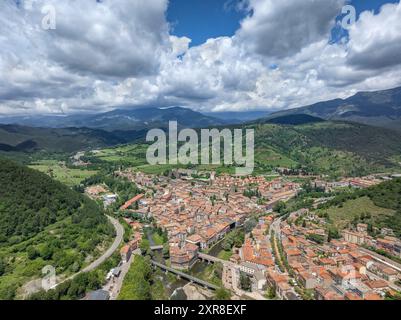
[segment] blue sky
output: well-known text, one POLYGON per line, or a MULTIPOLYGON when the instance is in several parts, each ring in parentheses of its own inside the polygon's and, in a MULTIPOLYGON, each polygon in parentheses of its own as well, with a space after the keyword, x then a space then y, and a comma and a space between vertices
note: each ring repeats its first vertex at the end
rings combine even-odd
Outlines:
POLYGON ((245 12, 240 10, 236 10, 235 6, 237 2, 236 0, 170 0, 167 16, 168 21, 172 24, 173 28, 172 33, 178 36, 186 36, 192 39, 191 46, 202 44, 209 38, 213 38, 221 36, 232 36, 239 27, 241 20, 245 17, 245 12))
MULTIPOLYGON (((167 16, 168 21, 172 24, 172 34, 179 36, 185 36, 192 39, 191 46, 195 46, 204 43, 207 39, 222 36, 232 36, 239 27, 241 21, 246 15, 245 10, 237 10, 236 5, 240 0, 170 0, 167 16)), ((381 6, 386 3, 398 3, 398 0, 351 0, 349 3, 355 6, 358 16, 362 11, 369 10, 374 10, 376 14, 381 6)), ((333 36, 337 40, 340 38, 336 32, 333 36)))

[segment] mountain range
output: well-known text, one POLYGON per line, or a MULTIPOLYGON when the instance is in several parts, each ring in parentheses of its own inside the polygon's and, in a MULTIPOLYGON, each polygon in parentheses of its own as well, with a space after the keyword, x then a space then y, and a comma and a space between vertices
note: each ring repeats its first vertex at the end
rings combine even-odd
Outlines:
POLYGON ((266 119, 271 119, 283 116, 299 114, 305 114, 329 120, 340 120, 349 121, 366 124, 374 126, 383 127, 401 131, 401 87, 387 90, 370 92, 362 92, 358 93, 353 96, 346 99, 337 99, 318 103, 304 107, 286 110, 270 114, 266 119))
POLYGON ((92 114, 56 115, 22 116, 12 116, 0 117, 0 124, 16 124, 24 126, 55 128, 64 128, 68 127, 100 129, 105 131, 126 130, 140 130, 159 127, 167 127, 169 121, 177 121, 181 127, 190 127, 195 128, 217 126, 232 124, 240 124, 248 122, 269 120, 283 116, 299 114, 304 114, 328 120, 334 120, 349 121, 398 130, 401 130, 401 86, 393 89, 370 92, 360 92, 346 99, 336 99, 317 103, 307 106, 275 112, 268 111, 224 112, 198 112, 187 108, 179 107, 164 108, 146 107, 117 109, 108 112, 92 114))
POLYGON ((83 128, 46 128, 32 127, 17 125, 0 125, 0 151, 7 152, 29 152, 36 151, 59 152, 72 152, 85 149, 89 147, 96 148, 132 142, 140 138, 143 138, 146 132, 141 130, 135 131, 121 131, 117 130, 112 132, 97 129, 83 128))
MULTIPOLYGON (((299 165, 313 168, 317 172, 333 172, 348 175, 400 166, 401 160, 401 132, 392 129, 400 129, 396 124, 401 121, 401 87, 380 92, 360 93, 347 99, 337 99, 301 108, 277 112, 267 117, 242 123, 233 122, 229 114, 225 114, 225 119, 221 119, 180 107, 164 109, 154 108, 124 110, 120 109, 96 115, 83 115, 19 118, 6 120, 23 124, 0 124, 0 152, 13 157, 13 153, 22 153, 40 151, 66 153, 130 143, 142 142, 148 129, 155 127, 166 128, 169 121, 176 120, 181 127, 200 128, 204 127, 255 128, 256 161, 260 167, 266 167, 266 163, 279 166, 294 166, 299 165)), ((244 116, 241 121, 246 121, 244 116)), ((223 114, 218 115, 224 118, 223 114)))
POLYGON ((6 117, 0 118, 0 123, 7 124, 16 124, 25 126, 55 128, 63 128, 70 127, 99 129, 107 131, 124 130, 138 130, 162 127, 167 127, 169 121, 177 121, 181 127, 206 127, 224 125, 230 121, 197 112, 187 108, 177 107, 171 108, 148 108, 118 109, 104 113, 94 114, 64 115, 50 116, 24 116, 6 117))

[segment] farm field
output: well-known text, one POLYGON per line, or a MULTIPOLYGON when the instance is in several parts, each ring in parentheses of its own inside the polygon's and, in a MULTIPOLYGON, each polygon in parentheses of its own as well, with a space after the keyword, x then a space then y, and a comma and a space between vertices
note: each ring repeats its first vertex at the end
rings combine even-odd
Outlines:
POLYGON ((85 179, 96 174, 98 172, 95 170, 90 170, 83 168, 77 168, 72 169, 67 167, 63 164, 55 160, 41 160, 28 166, 31 168, 39 171, 48 175, 54 179, 66 185, 71 187, 77 185, 85 179))

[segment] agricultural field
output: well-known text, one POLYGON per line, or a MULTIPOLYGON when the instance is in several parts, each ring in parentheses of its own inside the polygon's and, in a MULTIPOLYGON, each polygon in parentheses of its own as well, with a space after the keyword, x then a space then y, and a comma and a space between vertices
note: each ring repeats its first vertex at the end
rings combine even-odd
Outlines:
POLYGON ((146 151, 149 145, 143 144, 131 144, 113 148, 109 148, 93 151, 89 155, 103 161, 116 164, 123 163, 134 167, 143 165, 147 164, 146 159, 146 151))
POLYGON ((62 163, 64 162, 59 162, 56 160, 40 160, 28 166, 31 168, 39 171, 48 175, 54 179, 66 185, 71 187, 77 185, 87 178, 96 174, 98 172, 95 170, 89 170, 85 168, 69 168, 62 163))

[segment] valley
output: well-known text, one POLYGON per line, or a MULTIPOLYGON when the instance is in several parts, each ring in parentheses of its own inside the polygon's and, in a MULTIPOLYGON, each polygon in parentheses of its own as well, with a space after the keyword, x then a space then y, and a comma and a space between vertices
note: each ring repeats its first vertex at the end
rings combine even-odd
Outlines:
MULTIPOLYGON (((175 206, 175 202, 156 202, 167 190, 192 194, 204 193, 216 181, 227 181, 209 197, 199 199, 211 206, 211 218, 217 208, 225 207, 224 199, 243 199, 245 206, 253 209, 241 218, 240 228, 245 230, 241 237, 222 230, 218 237, 219 241, 210 252, 208 246, 199 250, 227 262, 228 266, 217 264, 208 266, 199 261, 184 266, 184 271, 222 288, 214 292, 202 292, 210 297, 239 298, 263 298, 276 296, 300 299, 311 298, 309 290, 301 287, 281 292, 268 281, 267 292, 261 290, 255 277, 244 272, 253 258, 247 252, 254 249, 254 255, 263 254, 266 260, 260 264, 262 268, 274 267, 288 272, 290 280, 295 277, 288 265, 283 246, 278 241, 281 231, 276 230, 275 246, 270 248, 271 237, 268 230, 256 238, 258 222, 263 221, 263 228, 268 228, 273 220, 308 229, 306 240, 324 242, 353 232, 358 224, 368 225, 372 239, 380 237, 380 230, 388 230, 398 235, 401 229, 397 207, 384 207, 368 194, 358 191, 359 183, 387 183, 383 180, 401 172, 401 134, 392 130, 344 121, 326 121, 316 117, 287 115, 273 120, 260 119, 254 122, 227 127, 255 130, 255 168, 250 182, 243 185, 235 177, 235 165, 149 165, 145 156, 149 144, 144 142, 145 130, 109 131, 81 128, 35 128, 7 125, 0 130, 0 138, 3 143, 15 147, 2 149, 2 156, 21 163, 17 165, 8 160, 3 160, 15 170, 33 170, 39 179, 48 179, 48 184, 59 183, 57 188, 64 188, 69 200, 76 199, 72 209, 58 208, 60 217, 52 216, 53 210, 47 211, 48 202, 37 207, 38 213, 35 218, 35 209, 23 209, 28 218, 23 226, 5 230, 0 255, 3 274, 0 278, 0 298, 57 299, 81 299, 103 288, 112 299, 161 299, 192 295, 200 297, 202 293, 194 293, 185 283, 151 268, 148 259, 158 259, 170 267, 181 268, 176 251, 171 245, 179 228, 170 230, 169 223, 156 215, 157 205, 175 206), (125 230, 122 244, 113 248, 114 254, 94 268, 88 269, 111 245, 114 233, 113 228, 101 216, 95 217, 95 212, 104 212, 116 218, 125 230), (47 292, 31 288, 43 266, 54 265, 62 283, 56 288, 47 292), (77 203, 90 201, 87 197, 91 198, 88 220, 79 218, 73 211, 85 212, 77 203), (163 253, 149 251, 148 227, 164 232, 152 231, 151 244, 163 246, 163 253), (142 195, 147 199, 135 202, 134 208, 122 209, 125 202, 142 195), (124 260, 123 250, 133 251, 130 262, 124 260), (125 270, 121 279, 110 271, 125 270), (255 252, 261 246, 267 246, 267 251, 262 253, 255 252), (307 235, 314 230, 319 230, 317 235, 307 235), (289 195, 288 185, 296 191, 289 195), (147 284, 136 279, 144 276, 147 284), (242 186, 228 189, 227 185, 242 186), (76 286, 80 286, 78 291, 71 291, 76 286), (160 291, 162 287, 173 289, 160 291), (229 273, 237 279, 228 278, 229 273)), ((191 239, 196 231, 201 233, 199 226, 192 231, 185 231, 185 238, 191 239)), ((2 225, 10 227, 13 220, 3 214, 2 225)), ((374 239, 365 246, 381 252, 374 239)), ((226 222, 222 221, 207 226, 212 229, 226 222)), ((187 207, 191 212, 200 208, 198 204, 187 207)))
MULTIPOLYGON (((130 314, 145 313, 144 318, 247 317, 271 316, 276 303, 282 319, 291 310, 298 318, 304 305, 307 313, 323 317, 331 313, 326 307, 322 314, 305 302, 294 308, 273 301, 384 301, 401 300, 401 0, 287 0, 283 1, 263 0, 0 0, 0 301, 26 300, 10 304, 12 316, 23 310, 33 313, 37 304, 39 316, 81 314, 75 307, 63 313, 60 301, 80 301, 81 305, 108 317, 119 316, 124 305, 130 314), (88 301, 116 301, 93 308, 88 301), (50 311, 51 301, 57 302, 57 312, 50 311), (176 300, 202 300, 199 304, 176 300), (28 302, 29 308, 17 307, 28 302)), ((365 303, 355 310, 370 312, 371 304, 365 303)))

